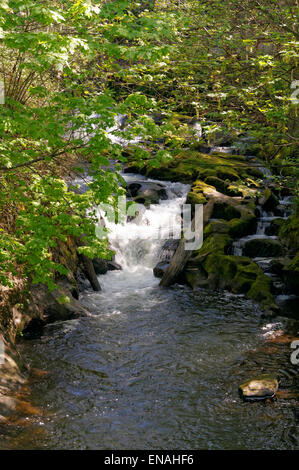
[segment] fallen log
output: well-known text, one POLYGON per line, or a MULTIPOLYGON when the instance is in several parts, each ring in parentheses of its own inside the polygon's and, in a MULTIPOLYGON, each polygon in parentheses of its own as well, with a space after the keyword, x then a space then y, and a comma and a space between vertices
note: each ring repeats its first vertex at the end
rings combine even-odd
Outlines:
MULTIPOLYGON (((185 267, 192 253, 192 250, 186 250, 185 247, 186 239, 182 238, 179 243, 178 247, 172 258, 170 263, 163 276, 160 282, 159 286, 164 287, 168 287, 174 283, 178 277, 185 267)), ((200 228, 203 229, 208 222, 212 214, 214 206, 215 200, 211 198, 203 208, 203 226, 200 228)), ((195 216, 191 223, 191 231, 194 232, 195 226, 195 216)))

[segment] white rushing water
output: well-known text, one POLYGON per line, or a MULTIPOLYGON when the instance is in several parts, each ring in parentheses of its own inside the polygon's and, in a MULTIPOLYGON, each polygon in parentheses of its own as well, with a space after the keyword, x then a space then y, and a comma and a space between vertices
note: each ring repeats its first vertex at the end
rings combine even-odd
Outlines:
POLYGON ((159 204, 152 204, 147 208, 142 205, 136 218, 128 222, 117 224, 108 220, 100 210, 100 214, 104 217, 106 227, 109 231, 108 236, 111 248, 115 251, 115 260, 123 269, 119 271, 111 271, 100 277, 100 281, 104 295, 110 293, 123 293, 129 289, 133 289, 136 292, 147 287, 155 287, 159 281, 153 274, 153 269, 159 259, 159 252, 165 241, 171 238, 180 240, 181 230, 181 214, 182 206, 185 202, 190 186, 182 183, 163 182, 132 174, 122 174, 128 184, 134 182, 159 183, 164 185, 169 199, 159 201, 159 204))

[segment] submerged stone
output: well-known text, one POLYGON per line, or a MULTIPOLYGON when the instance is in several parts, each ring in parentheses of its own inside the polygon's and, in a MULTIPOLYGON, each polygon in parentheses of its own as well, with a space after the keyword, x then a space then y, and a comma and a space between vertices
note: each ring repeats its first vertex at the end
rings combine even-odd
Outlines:
POLYGON ((263 374, 247 381, 239 386, 239 391, 243 399, 248 400, 264 400, 268 398, 274 398, 275 395, 278 389, 278 382, 277 378, 269 374, 263 374))

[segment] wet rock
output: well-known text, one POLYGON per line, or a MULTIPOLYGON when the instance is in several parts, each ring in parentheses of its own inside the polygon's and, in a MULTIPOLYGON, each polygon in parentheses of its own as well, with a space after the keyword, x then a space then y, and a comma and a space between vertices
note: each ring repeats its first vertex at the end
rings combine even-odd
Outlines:
POLYGON ((274 215, 279 217, 283 217, 286 216, 287 210, 286 206, 282 204, 278 204, 273 210, 274 215))
POLYGON ((127 188, 127 193, 128 197, 132 197, 136 203, 147 205, 154 204, 158 204, 160 200, 164 200, 168 198, 166 188, 163 184, 158 183, 146 182, 135 182, 129 184, 127 188))
POLYGON ((122 270, 121 264, 120 266, 117 262, 113 261, 109 261, 107 262, 108 270, 114 271, 112 270, 122 270))
POLYGON ((283 250, 282 246, 279 241, 271 239, 263 238, 257 238, 248 241, 245 243, 243 251, 244 256, 247 256, 252 258, 261 257, 274 257, 283 255, 283 250))
POLYGON ((272 220, 269 226, 270 227, 266 227, 265 232, 266 235, 271 236, 277 236, 279 232, 279 231, 282 226, 284 222, 284 219, 280 218, 272 220))
POLYGON ((138 191, 142 188, 142 184, 140 183, 132 183, 127 186, 127 195, 130 197, 136 197, 138 195, 138 191))
POLYGON ((241 212, 233 205, 228 202, 223 202, 219 201, 214 204, 214 210, 213 208, 212 218, 220 219, 229 220, 242 217, 241 216, 241 212))
POLYGON ((286 258, 274 258, 269 264, 269 271, 274 274, 280 277, 282 276, 284 267, 288 263, 288 259, 286 258))
POLYGON ((288 218, 283 224, 279 232, 279 238, 282 243, 286 248, 288 250, 289 254, 294 256, 299 250, 299 213, 296 213, 288 218))
POLYGON ((94 258, 93 260, 93 264, 95 272, 98 275, 103 275, 107 273, 109 271, 117 270, 121 270, 122 268, 114 259, 110 260, 107 260, 98 258, 94 258))
POLYGON ((75 278, 79 291, 82 292, 86 290, 87 289, 91 288, 90 282, 88 280, 84 274, 80 269, 78 269, 75 274, 75 278))
POLYGON ((63 321, 76 318, 83 317, 91 315, 72 295, 70 291, 64 288, 60 288, 50 292, 45 292, 43 296, 43 302, 44 314, 43 318, 46 323, 51 323, 57 321, 63 321))
POLYGON ((108 267, 108 261, 103 259, 97 258, 97 257, 92 260, 92 261, 96 275, 101 275, 106 274, 109 268, 108 267))
POLYGON ((267 188, 262 194, 260 198, 258 199, 258 203, 264 210, 269 211, 273 211, 275 208, 279 203, 278 198, 273 194, 271 190, 267 188))
POLYGON ((164 261, 160 261, 162 262, 157 263, 153 270, 154 276, 158 278, 162 278, 169 265, 170 264, 164 261))
POLYGON ((30 321, 30 323, 23 329, 22 334, 24 338, 29 340, 34 339, 41 337, 43 333, 44 327, 47 323, 45 321, 39 318, 35 318, 30 321))
POLYGON ((299 290, 299 253, 297 253, 295 257, 284 267, 283 272, 283 276, 288 292, 296 294, 298 294, 299 290))
POLYGON ((265 400, 269 398, 274 398, 276 393, 278 389, 278 382, 277 378, 269 374, 263 374, 247 381, 239 386, 239 391, 241 395, 244 400, 265 400))

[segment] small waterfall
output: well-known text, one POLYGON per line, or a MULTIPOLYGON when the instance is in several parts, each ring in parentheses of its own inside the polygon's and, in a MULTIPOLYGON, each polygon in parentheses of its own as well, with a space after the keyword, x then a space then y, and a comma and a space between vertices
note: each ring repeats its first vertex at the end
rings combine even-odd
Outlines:
POLYGON ((180 239, 181 233, 181 210, 189 190, 190 186, 185 184, 180 183, 162 182, 146 178, 139 175, 130 174, 126 173, 121 176, 129 183, 136 182, 150 182, 163 184, 166 188, 168 199, 159 201, 159 204, 151 204, 148 208, 140 205, 140 210, 136 217, 126 222, 117 224, 108 220, 101 210, 100 213, 105 219, 105 225, 109 232, 108 235, 111 247, 116 253, 116 262, 122 267, 122 271, 117 271, 109 272, 101 277, 101 284, 104 290, 110 291, 113 283, 113 291, 117 291, 124 287, 128 288, 130 286, 138 289, 143 286, 155 285, 158 281, 153 275, 153 269, 159 258, 159 254, 162 246, 167 239, 180 239))
POLYGON ((282 216, 275 216, 272 211, 265 211, 261 206, 257 206, 258 211, 259 209, 260 216, 258 220, 257 225, 256 233, 252 235, 246 236, 237 240, 233 241, 232 254, 235 256, 242 256, 243 252, 243 248, 246 242, 253 239, 260 239, 262 238, 276 240, 279 238, 275 235, 267 235, 266 231, 271 225, 274 220, 283 218, 287 220, 289 213, 289 207, 291 203, 293 198, 289 196, 279 200, 279 206, 283 206, 284 210, 282 216))
MULTIPOLYGON (((287 219, 290 213, 290 205, 293 199, 294 198, 288 196, 280 200, 278 206, 281 207, 281 216, 275 216, 273 212, 263 210, 261 206, 257 206, 260 216, 257 225, 256 233, 239 239, 233 242, 232 253, 235 256, 242 256, 245 244, 250 240, 262 239, 275 240, 279 239, 277 235, 268 235, 271 224, 274 220, 281 219, 287 219)), ((281 301, 289 298, 289 296, 285 296, 287 289, 277 269, 275 271, 275 258, 267 256, 265 257, 257 257, 253 259, 263 271, 265 275, 270 276, 272 283, 272 289, 278 301, 281 301)))

